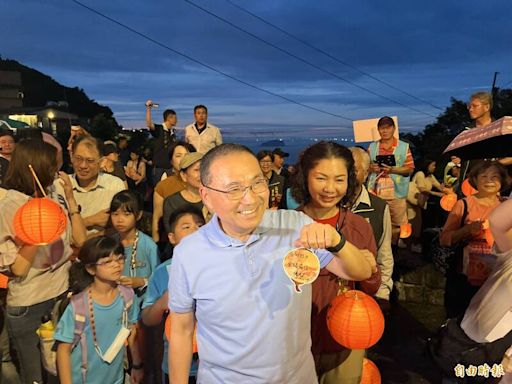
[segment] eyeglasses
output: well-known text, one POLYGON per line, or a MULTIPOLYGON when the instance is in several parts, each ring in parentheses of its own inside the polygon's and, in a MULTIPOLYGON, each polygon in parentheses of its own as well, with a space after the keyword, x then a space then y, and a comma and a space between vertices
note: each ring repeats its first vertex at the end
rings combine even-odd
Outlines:
POLYGON ((270 164, 273 162, 269 160, 260 160, 259 163, 262 164, 270 164))
POLYGON ((116 263, 124 263, 125 261, 125 256, 121 254, 119 255, 115 255, 101 261, 94 263, 94 265, 99 266, 111 266, 116 263))
POLYGON ((258 179, 252 184, 246 187, 244 186, 236 186, 227 190, 221 190, 208 186, 204 186, 207 188, 214 191, 226 194, 229 200, 235 201, 240 200, 244 197, 249 189, 251 189, 253 193, 258 194, 266 192, 268 189, 268 183, 266 179, 258 179))
POLYGON ((99 159, 88 158, 84 158, 80 156, 73 155, 71 158, 72 162, 78 164, 80 164, 85 161, 87 165, 92 165, 96 164, 99 160, 99 159))

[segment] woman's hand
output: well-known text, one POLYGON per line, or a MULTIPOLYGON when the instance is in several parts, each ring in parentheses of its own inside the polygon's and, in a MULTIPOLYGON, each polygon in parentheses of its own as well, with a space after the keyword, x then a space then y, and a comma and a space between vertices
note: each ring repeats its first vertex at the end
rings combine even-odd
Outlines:
POLYGON ((146 284, 144 278, 140 277, 134 277, 122 276, 120 280, 119 279, 119 284, 129 287, 134 288, 142 287, 146 284))
POLYGON ((501 363, 503 367, 503 370, 508 374, 512 374, 512 357, 509 357, 505 355, 501 363))
POLYGON ((379 173, 381 172, 381 168, 377 163, 373 163, 370 165, 370 169, 372 173, 379 173))
POLYGON ((483 229, 483 221, 479 220, 475 221, 465 225, 465 227, 470 235, 475 236, 479 234, 483 229))

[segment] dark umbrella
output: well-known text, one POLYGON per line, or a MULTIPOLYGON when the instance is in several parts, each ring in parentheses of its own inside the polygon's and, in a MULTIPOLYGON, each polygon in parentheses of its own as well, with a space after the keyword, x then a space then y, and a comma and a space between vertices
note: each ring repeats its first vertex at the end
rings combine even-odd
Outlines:
POLYGON ((445 150, 443 154, 455 155, 465 160, 491 158, 500 158, 512 156, 512 117, 506 116, 482 128, 475 128, 464 131, 455 137, 445 150))

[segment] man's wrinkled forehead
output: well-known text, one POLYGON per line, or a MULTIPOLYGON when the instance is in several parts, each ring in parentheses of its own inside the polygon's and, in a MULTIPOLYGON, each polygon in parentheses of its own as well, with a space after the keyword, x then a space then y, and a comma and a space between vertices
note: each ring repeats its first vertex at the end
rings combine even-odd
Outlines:
POLYGON ((226 183, 245 182, 243 181, 255 179, 261 176, 262 172, 257 159, 255 156, 245 153, 232 153, 215 160, 211 165, 210 172, 213 180, 217 179, 221 179, 226 183), (243 165, 243 170, 241 169, 243 165))

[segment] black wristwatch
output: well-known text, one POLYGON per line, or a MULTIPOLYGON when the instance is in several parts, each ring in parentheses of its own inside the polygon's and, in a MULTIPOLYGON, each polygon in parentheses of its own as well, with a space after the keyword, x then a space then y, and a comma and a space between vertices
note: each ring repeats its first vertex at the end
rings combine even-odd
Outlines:
POLYGON ((344 247, 346 242, 346 238, 340 232, 340 240, 338 244, 332 247, 330 247, 326 248, 326 250, 332 253, 337 253, 344 247))

